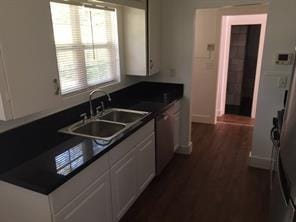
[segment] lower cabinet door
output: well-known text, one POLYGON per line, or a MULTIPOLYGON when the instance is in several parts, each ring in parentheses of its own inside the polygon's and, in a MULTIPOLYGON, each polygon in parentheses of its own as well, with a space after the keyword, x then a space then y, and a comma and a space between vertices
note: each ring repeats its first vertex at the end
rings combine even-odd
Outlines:
POLYGON ((143 142, 137 146, 137 180, 138 194, 142 193, 146 187, 147 187, 154 177, 155 175, 155 137, 154 133, 143 142))
POLYGON ((110 176, 109 172, 101 177, 82 193, 80 194, 69 204, 59 213, 55 217, 55 222, 112 222, 111 198, 110 181, 110 176))
POLYGON ((137 195, 136 166, 137 168, 135 149, 130 151, 127 155, 117 162, 111 169, 111 185, 113 217, 113 221, 119 221, 120 219, 126 212, 136 199, 137 195))

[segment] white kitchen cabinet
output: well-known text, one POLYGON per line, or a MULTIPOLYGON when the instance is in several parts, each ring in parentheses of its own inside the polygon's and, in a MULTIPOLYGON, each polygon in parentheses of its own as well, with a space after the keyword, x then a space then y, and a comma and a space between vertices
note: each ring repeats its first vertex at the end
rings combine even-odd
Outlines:
POLYGON ((137 196, 137 188, 136 171, 137 165, 135 149, 130 151, 127 155, 111 168, 111 184, 113 211, 113 221, 119 221, 122 216, 126 213, 129 208, 134 202, 137 196))
POLYGON ((142 193, 152 180, 154 178, 155 174, 155 137, 154 133, 145 140, 140 144, 138 145, 136 149, 137 154, 137 179, 138 195, 142 193))
POLYGON ((110 182, 109 171, 108 171, 88 188, 82 193, 77 196, 70 204, 57 215, 55 217, 55 222, 83 222, 81 221, 90 222, 112 222, 111 199, 110 182))
POLYGON ((147 76, 159 73, 160 69, 160 51, 161 31, 160 27, 161 19, 161 13, 160 9, 161 5, 161 1, 157 0, 147 0, 147 9, 130 8, 130 7, 123 8, 123 21, 124 33, 123 33, 125 53, 125 66, 127 75, 140 76, 147 76))
POLYGON ((124 45, 125 51, 124 49, 125 68, 126 74, 131 75, 146 75, 148 66, 147 61, 147 36, 146 31, 147 27, 146 20, 146 9, 142 9, 127 7, 122 8, 123 13, 124 35, 123 42, 124 40, 124 45))
POLYGON ((148 51, 149 59, 149 75, 153 75, 159 73, 160 71, 160 63, 161 57, 160 59, 161 37, 161 1, 159 0, 148 0, 148 36, 149 34, 148 43, 148 47, 149 53, 148 51))
POLYGON ((0 116, 1 120, 8 120, 22 117, 56 106, 61 103, 62 99, 58 94, 58 72, 53 34, 51 20, 49 1, 45 0, 35 1, 37 0, 28 0, 24 1, 20 0, 0 0, 0 98, 0 116))
POLYGON ((27 222, 39 221, 46 222, 104 222, 119 221, 141 193, 148 185, 154 177, 155 173, 155 147, 154 120, 152 120, 113 148, 58 188, 48 195, 41 194, 36 192, 1 181, 0 182, 0 195, 4 204, 0 205, 0 209, 1 221, 20 222, 18 221, 27 222))

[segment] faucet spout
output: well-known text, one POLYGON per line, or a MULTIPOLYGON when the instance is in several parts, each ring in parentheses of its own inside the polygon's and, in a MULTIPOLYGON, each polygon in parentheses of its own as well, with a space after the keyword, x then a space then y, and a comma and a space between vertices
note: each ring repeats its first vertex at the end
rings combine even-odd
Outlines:
POLYGON ((90 116, 93 117, 94 117, 94 113, 93 109, 92 100, 93 95, 94 95, 99 92, 100 92, 106 95, 108 99, 109 102, 113 101, 111 99, 111 98, 110 94, 105 91, 104 91, 100 89, 96 89, 92 91, 91 91, 89 95, 89 100, 90 116))

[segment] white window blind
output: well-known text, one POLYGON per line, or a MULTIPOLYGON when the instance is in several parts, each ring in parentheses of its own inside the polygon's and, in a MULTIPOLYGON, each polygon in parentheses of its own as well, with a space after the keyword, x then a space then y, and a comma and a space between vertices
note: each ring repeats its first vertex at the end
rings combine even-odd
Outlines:
POLYGON ((67 175, 76 169, 84 163, 83 151, 83 145, 82 143, 74 147, 55 157, 56 167, 57 172, 58 174, 66 176, 67 175))
POLYGON ((96 85, 118 80, 120 74, 119 67, 118 34, 116 10, 105 8, 93 8, 62 3, 51 2, 51 9, 53 26, 58 66, 61 86, 61 93, 64 94, 82 90, 96 85))

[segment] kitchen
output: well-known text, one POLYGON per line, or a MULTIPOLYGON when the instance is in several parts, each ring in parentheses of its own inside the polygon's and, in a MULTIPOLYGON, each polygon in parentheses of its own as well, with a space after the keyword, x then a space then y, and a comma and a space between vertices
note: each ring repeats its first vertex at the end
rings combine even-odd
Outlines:
MULTIPOLYGON (((1 199, 0 214, 1 221, 118 221, 127 216, 127 221, 145 221, 144 217, 132 218, 133 211, 140 209, 139 202, 145 207, 145 196, 159 182, 162 187, 170 187, 161 179, 169 177, 168 171, 182 179, 178 172, 186 175, 186 171, 178 171, 174 165, 198 153, 200 139, 207 128, 191 128, 190 114, 192 82, 192 61, 194 29, 194 15, 196 9, 245 4, 246 1, 192 1, 145 0, 73 1, 11 1, 5 0, 0 2, 0 46, 1 50, 0 81, 1 103, 0 142, 2 149, 1 168, 1 199), (92 91, 93 97, 89 98, 92 91)), ((262 73, 273 73, 262 76, 259 91, 257 118, 253 136, 253 144, 249 144, 252 150, 249 164, 254 167, 269 169, 271 158, 272 144, 269 137, 273 117, 282 106, 285 92, 274 87, 278 80, 278 73, 291 73, 292 66, 274 66, 274 55, 283 49, 285 53, 291 52, 296 44, 295 31, 288 26, 294 18, 295 2, 287 0, 283 2, 273 1, 259 1, 269 7, 262 73)), ((189 202, 181 201, 186 207, 178 215, 186 214, 194 202, 191 198, 189 202)), ((186 194, 186 190, 174 190, 174 195, 181 192, 186 194)), ((166 189, 161 189, 158 194, 166 193, 166 189)), ((158 220, 163 221, 165 217, 158 216, 158 220)), ((209 221, 206 216, 199 221, 209 221)), ((251 4, 258 1, 247 1, 251 4)), ((236 221, 246 221, 242 218, 236 221)))

